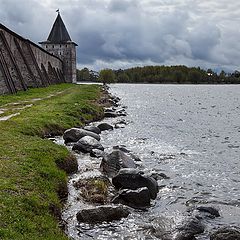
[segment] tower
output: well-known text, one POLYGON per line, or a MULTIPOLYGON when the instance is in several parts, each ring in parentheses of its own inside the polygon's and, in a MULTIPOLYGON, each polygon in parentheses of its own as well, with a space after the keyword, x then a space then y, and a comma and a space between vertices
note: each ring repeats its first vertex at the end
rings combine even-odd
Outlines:
POLYGON ((76 48, 77 44, 72 41, 63 21, 59 12, 58 10, 58 14, 50 33, 47 39, 47 41, 40 42, 42 48, 56 56, 58 56, 63 62, 63 71, 65 79, 65 81, 71 83, 71 82, 76 83, 76 48))

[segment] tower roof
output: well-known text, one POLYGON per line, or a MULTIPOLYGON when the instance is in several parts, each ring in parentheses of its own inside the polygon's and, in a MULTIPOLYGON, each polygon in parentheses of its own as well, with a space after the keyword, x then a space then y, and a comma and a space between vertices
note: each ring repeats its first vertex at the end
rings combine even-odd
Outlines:
POLYGON ((41 44, 57 44, 72 43, 76 46, 78 45, 72 41, 68 32, 63 21, 59 12, 58 10, 58 14, 56 19, 53 25, 49 35, 47 39, 47 41, 39 42, 41 44))
POLYGON ((61 17, 59 12, 58 11, 58 15, 54 23, 50 33, 47 40, 48 41, 52 43, 64 43, 70 41, 71 41, 70 35, 69 34, 61 17))

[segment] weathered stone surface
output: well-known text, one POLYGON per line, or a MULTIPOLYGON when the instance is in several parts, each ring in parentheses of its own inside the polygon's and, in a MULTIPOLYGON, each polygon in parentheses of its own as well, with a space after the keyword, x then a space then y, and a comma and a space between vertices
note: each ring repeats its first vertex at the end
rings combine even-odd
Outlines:
POLYGON ((101 130, 96 126, 85 126, 84 129, 85 130, 98 134, 102 133, 101 132, 101 130))
POLYGON ((200 220, 196 218, 192 217, 188 217, 190 218, 185 219, 183 223, 179 226, 178 226, 174 235, 173 236, 173 240, 196 240, 195 235, 199 234, 204 232, 204 227, 200 220))
POLYGON ((77 128, 72 128, 70 129, 69 129, 64 132, 63 139, 64 139, 66 143, 71 142, 76 142, 81 139, 81 138, 86 136, 90 136, 94 138, 99 141, 100 140, 100 136, 97 134, 83 129, 77 128))
POLYGON ((130 207, 138 209, 145 209, 150 206, 150 194, 148 188, 144 187, 145 188, 140 188, 136 190, 131 190, 125 189, 121 190, 118 194, 112 201, 114 203, 119 203, 130 206, 130 207))
POLYGON ((90 152, 94 149, 98 149, 103 151, 104 149, 100 142, 98 141, 94 138, 90 136, 86 136, 82 138, 75 144, 74 144, 72 149, 75 150, 85 153, 89 153, 90 152))
POLYGON ((117 145, 112 147, 114 148, 112 149, 116 150, 120 150, 125 153, 129 153, 130 152, 127 148, 126 150, 126 146, 124 145, 117 145))
POLYGON ((97 149, 93 149, 92 151, 91 149, 90 155, 91 157, 100 158, 104 156, 105 155, 104 151, 97 149))
POLYGON ((211 233, 210 240, 240 240, 240 228, 234 227, 224 227, 217 230, 217 231, 212 234, 211 233))
POLYGON ((118 114, 114 112, 105 112, 104 115, 104 117, 109 118, 114 118, 118 116, 118 114))
POLYGON ((220 217, 219 211, 216 209, 212 207, 208 206, 200 206, 196 207, 196 209, 197 210, 202 213, 204 213, 205 217, 213 218, 218 217, 220 217))
POLYGON ((104 156, 102 160, 100 168, 101 168, 102 172, 103 172, 109 176, 113 177, 114 176, 116 175, 121 168, 136 168, 136 165, 134 161, 128 156, 123 152, 120 150, 114 150, 113 152, 109 154, 104 156))
POLYGON ((148 188, 150 195, 151 198, 154 199, 157 197, 158 189, 158 184, 156 180, 148 176, 145 176, 141 174, 138 170, 134 169, 123 169, 119 171, 119 172, 112 180, 113 185, 118 189, 130 189, 135 190, 139 188, 146 187, 148 188))
POLYGON ((84 209, 78 212, 77 215, 77 219, 79 222, 92 223, 106 222, 110 222, 114 220, 119 220, 128 216, 130 212, 129 211, 127 208, 121 205, 114 206, 110 205, 105 205, 103 206, 99 206, 94 208, 88 209, 84 209))
POLYGON ((109 125, 111 124, 106 123, 102 123, 97 126, 101 131, 112 130, 113 130, 113 126, 109 125))

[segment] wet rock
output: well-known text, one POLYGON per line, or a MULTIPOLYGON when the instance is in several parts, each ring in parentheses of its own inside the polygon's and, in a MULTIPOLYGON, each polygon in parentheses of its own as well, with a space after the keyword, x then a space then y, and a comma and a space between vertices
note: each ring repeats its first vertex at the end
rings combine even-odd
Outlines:
POLYGON ((148 188, 144 187, 136 190, 131 190, 125 189, 121 190, 117 196, 111 201, 114 203, 121 203, 121 204, 129 206, 133 208, 140 209, 145 209, 150 206, 150 194, 148 188))
POLYGON ((107 112, 115 112, 116 110, 117 109, 110 107, 112 108, 105 108, 104 111, 107 112))
POLYGON ((63 139, 64 139, 66 143, 71 142, 76 142, 81 139, 81 138, 86 136, 90 136, 94 138, 99 141, 100 140, 100 136, 97 134, 83 129, 77 128, 72 128, 70 129, 69 129, 64 132, 63 139))
POLYGON ((106 123, 102 123, 97 126, 101 131, 112 130, 113 130, 113 126, 109 125, 111 124, 106 123))
POLYGON ((105 112, 104 115, 104 117, 109 118, 113 118, 118 117, 118 114, 114 112, 105 112))
POLYGON ((102 133, 101 132, 101 131, 98 127, 94 126, 85 126, 84 129, 91 132, 98 134, 102 133))
POLYGON ((112 177, 116 175, 121 168, 136 168, 136 165, 132 158, 131 158, 122 151, 120 150, 114 150, 113 152, 104 156, 101 163, 100 167, 101 171, 108 175, 112 177))
POLYGON ((202 213, 204 213, 204 216, 211 218, 220 217, 219 211, 216 209, 212 207, 208 206, 199 206, 195 209, 202 213))
POLYGON ((118 124, 125 125, 128 123, 123 119, 122 119, 118 121, 114 124, 118 124))
POLYGON ((240 228, 234 227, 222 227, 212 234, 211 233, 210 240, 240 240, 240 228))
POLYGON ((156 180, 156 181, 164 179, 168 179, 170 178, 166 175, 167 174, 154 172, 149 175, 156 180))
POLYGON ((204 232, 204 225, 202 224, 200 220, 194 217, 190 217, 186 219, 185 219, 183 223, 179 226, 177 227, 174 236, 173 234, 173 239, 176 240, 196 240, 195 235, 199 234, 204 232))
POLYGON ((125 128, 125 125, 121 124, 116 124, 115 123, 114 128, 118 129, 121 128, 125 128))
POLYGON ((82 210, 77 213, 77 219, 79 222, 83 222, 93 224, 91 223, 109 222, 116 220, 120 220, 122 218, 126 218, 129 214, 130 213, 128 209, 125 207, 121 205, 114 206, 110 205, 106 205, 104 206, 100 206, 93 208, 88 209, 84 209, 82 210))
POLYGON ((158 189, 158 184, 156 180, 155 179, 148 176, 144 176, 141 172, 135 169, 121 169, 118 174, 114 177, 113 176, 112 182, 114 186, 118 189, 130 189, 135 190, 139 188, 146 187, 148 188, 150 195, 151 199, 155 199, 157 197, 158 189))
POLYGON ((100 158, 104 156, 105 155, 104 151, 97 149, 92 149, 90 153, 90 156, 96 158, 100 158))
POLYGON ((126 148, 124 145, 117 145, 112 147, 114 148, 112 149, 117 150, 121 150, 123 152, 127 153, 131 152, 127 149, 126 148))
POLYGON ((120 109, 116 111, 117 116, 127 116, 125 109, 120 109))
POLYGON ((142 160, 136 155, 132 153, 128 153, 128 154, 133 160, 138 162, 142 160))
POLYGON ((89 153, 94 149, 98 149, 103 151, 104 149, 100 142, 98 141, 94 138, 90 136, 86 136, 82 138, 75 144, 74 143, 72 150, 77 151, 75 150, 85 153, 89 153))
POLYGON ((141 159, 136 155, 130 152, 130 150, 126 149, 127 148, 123 145, 117 145, 112 147, 114 148, 112 149, 116 150, 120 150, 127 154, 127 155, 135 161, 141 161, 141 159))

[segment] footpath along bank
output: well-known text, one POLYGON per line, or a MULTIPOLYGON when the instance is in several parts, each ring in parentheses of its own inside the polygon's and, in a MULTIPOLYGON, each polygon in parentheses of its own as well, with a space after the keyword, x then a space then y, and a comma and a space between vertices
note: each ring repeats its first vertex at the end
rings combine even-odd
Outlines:
POLYGON ((59 84, 46 88, 32 89, 26 92, 20 92, 15 95, 8 95, 0 97, 0 183, 0 239, 45 239, 68 239, 59 226, 59 218, 61 214, 60 210, 63 205, 62 199, 66 198, 67 192, 67 174, 76 170, 77 166, 76 160, 65 147, 54 144, 48 137, 62 134, 65 130, 74 126, 82 126, 89 122, 103 118, 102 103, 98 101, 103 95, 99 86, 87 85, 59 84))

